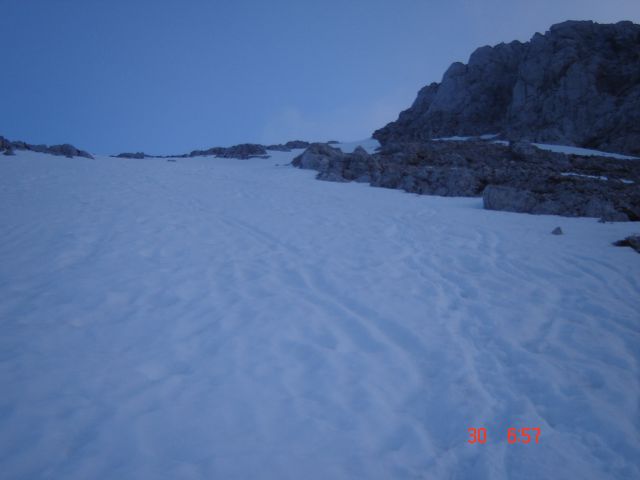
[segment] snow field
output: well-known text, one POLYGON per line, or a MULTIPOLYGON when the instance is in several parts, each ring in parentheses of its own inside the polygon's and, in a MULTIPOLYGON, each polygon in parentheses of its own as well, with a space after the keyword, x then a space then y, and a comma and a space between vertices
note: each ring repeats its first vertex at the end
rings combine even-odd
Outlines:
POLYGON ((635 478, 640 476, 640 256, 628 248, 612 248, 611 243, 639 230, 637 224, 484 211, 480 199, 427 197, 365 186, 314 181, 314 173, 284 166, 297 152, 250 160, 196 158, 176 160, 72 159, 20 152, 14 157, 0 157, 0 388, 0 469, 3 478, 355 479, 422 478, 635 478), (541 427, 540 444, 508 445, 506 433, 508 428, 541 427), (490 438, 485 445, 467 443, 469 427, 486 427, 490 438), (566 235, 549 234, 559 224, 566 235))

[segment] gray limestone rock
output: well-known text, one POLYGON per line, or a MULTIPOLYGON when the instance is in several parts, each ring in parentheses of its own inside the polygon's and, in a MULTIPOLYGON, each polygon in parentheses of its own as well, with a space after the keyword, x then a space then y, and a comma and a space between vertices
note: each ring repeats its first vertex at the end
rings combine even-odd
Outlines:
POLYGON ((505 138, 570 145, 640 155, 640 26, 632 23, 600 24, 588 21, 570 21, 553 26, 543 35, 538 33, 527 43, 515 42, 480 48, 471 55, 468 64, 454 63, 444 75, 441 83, 434 83, 423 88, 410 108, 401 113, 396 121, 375 132, 373 136, 384 145, 391 142, 421 141, 433 138, 460 135, 499 134, 505 138))
POLYGON ((551 214, 569 216, 591 216, 613 221, 640 220, 640 162, 613 159, 604 157, 584 157, 550 152, 525 144, 500 145, 485 141, 439 141, 433 142, 406 144, 389 144, 374 154, 369 154, 363 149, 357 149, 352 153, 345 153, 326 144, 314 144, 291 162, 294 166, 318 171, 318 178, 322 180, 367 182, 374 186, 399 189, 414 193, 447 196, 482 196, 484 205, 487 209, 539 214, 551 214))
POLYGON ((328 168, 337 169, 338 167, 337 163, 342 162, 346 155, 342 151, 327 144, 318 143, 314 143, 301 154, 292 160, 292 165, 304 169, 309 169, 322 171, 328 168))

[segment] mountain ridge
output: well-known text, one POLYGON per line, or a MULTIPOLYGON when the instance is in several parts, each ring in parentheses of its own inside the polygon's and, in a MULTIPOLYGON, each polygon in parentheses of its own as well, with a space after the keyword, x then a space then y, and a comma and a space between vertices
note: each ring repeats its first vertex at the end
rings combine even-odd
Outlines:
POLYGON ((374 132, 373 137, 382 143, 422 141, 444 136, 498 134, 507 139, 555 143, 639 155, 640 151, 640 25, 627 21, 610 24, 599 24, 592 21, 567 21, 553 26, 544 34, 536 33, 528 43, 516 41, 478 48, 471 55, 467 65, 457 61, 449 67, 440 83, 432 83, 422 88, 410 108, 401 112, 397 120, 374 132))

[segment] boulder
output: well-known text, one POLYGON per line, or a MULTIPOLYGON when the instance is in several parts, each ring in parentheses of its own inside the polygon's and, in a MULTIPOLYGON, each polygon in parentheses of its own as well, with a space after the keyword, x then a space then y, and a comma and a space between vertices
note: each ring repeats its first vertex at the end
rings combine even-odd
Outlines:
POLYGON ((335 170, 338 166, 338 162, 342 167, 341 163, 346 155, 342 151, 327 144, 321 143, 314 143, 298 156, 293 159, 292 164, 293 166, 304 169, 309 169, 322 171, 330 167, 335 170))
POLYGON ((633 248, 636 252, 640 253, 640 235, 632 235, 622 240, 614 242, 614 246, 629 247, 633 248))

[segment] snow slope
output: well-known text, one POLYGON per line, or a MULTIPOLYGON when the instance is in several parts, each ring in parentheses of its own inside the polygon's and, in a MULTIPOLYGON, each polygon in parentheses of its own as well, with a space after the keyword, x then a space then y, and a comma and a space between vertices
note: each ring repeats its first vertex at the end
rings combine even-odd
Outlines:
POLYGON ((631 156, 615 153, 605 152, 597 150, 583 148, 571 146, 566 146, 550 144, 534 143, 535 146, 541 149, 558 153, 562 153, 570 155, 597 156, 608 157, 621 160, 636 160, 639 158, 631 156))
MULTIPOLYGON (((592 156, 596 156, 607 157, 622 160, 638 160, 638 157, 584 148, 572 146, 538 143, 531 144, 540 149, 569 155, 592 156)), ((468 136, 457 136, 434 138, 433 141, 468 141, 478 138, 482 140, 490 140, 498 136, 498 134, 486 134, 478 137, 468 136)), ((509 142, 504 140, 493 140, 492 143, 504 145, 509 145, 509 142)))
POLYGON ((600 224, 595 219, 534 216, 482 210, 480 199, 417 196, 363 185, 319 182, 312 173, 284 166, 296 152, 249 160, 194 158, 176 160, 72 159, 20 152, 14 157, 0 157, 0 475, 4 479, 249 479, 580 478, 640 478, 640 256, 628 248, 614 248, 610 243, 640 229, 636 223, 600 224), (541 427, 540 443, 508 445, 507 428, 541 427), (467 444, 469 427, 488 428, 487 444, 467 444), (549 234, 559 224, 566 235, 549 234))

